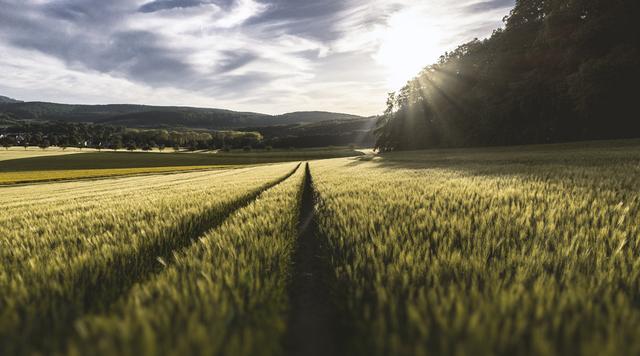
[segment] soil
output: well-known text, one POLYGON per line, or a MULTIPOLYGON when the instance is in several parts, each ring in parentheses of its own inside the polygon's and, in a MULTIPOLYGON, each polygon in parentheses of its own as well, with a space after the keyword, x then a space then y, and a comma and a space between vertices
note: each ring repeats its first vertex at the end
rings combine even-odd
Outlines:
POLYGON ((325 282, 326 276, 329 271, 323 257, 321 241, 318 236, 316 223, 314 219, 314 206, 315 202, 313 184, 308 164, 307 163, 305 183, 302 199, 299 227, 299 234, 294 259, 292 278, 290 286, 290 295, 291 307, 289 319, 289 328, 285 345, 286 355, 294 356, 303 355, 307 356, 322 355, 337 355, 339 351, 336 342, 336 327, 334 310, 331 305, 329 289, 325 282))

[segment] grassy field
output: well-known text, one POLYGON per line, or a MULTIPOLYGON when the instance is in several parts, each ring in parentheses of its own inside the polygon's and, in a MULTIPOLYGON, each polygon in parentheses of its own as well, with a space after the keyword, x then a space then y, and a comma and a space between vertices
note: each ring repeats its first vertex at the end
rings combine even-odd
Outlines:
POLYGON ((640 140, 542 146, 405 152, 310 161, 308 172, 297 162, 241 168, 33 185, 0 187, 0 354, 137 355, 271 355, 296 354, 288 344, 324 345, 342 355, 638 355, 640 346, 640 140), (311 270, 300 257, 313 260, 311 270))
POLYGON ((76 150, 64 151, 55 149, 52 151, 18 150, 0 151, 0 184, 7 184, 116 176, 125 175, 222 168, 316 159, 355 156, 362 154, 351 149, 328 149, 246 152, 216 153, 172 153, 112 152, 80 151, 76 150))

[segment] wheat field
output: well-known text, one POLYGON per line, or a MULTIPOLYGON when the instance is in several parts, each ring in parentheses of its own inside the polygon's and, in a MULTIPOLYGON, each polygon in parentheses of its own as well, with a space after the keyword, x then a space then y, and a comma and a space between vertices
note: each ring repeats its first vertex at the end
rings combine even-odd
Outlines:
POLYGON ((640 150, 634 146, 611 149, 564 146, 501 152, 494 150, 399 153, 368 160, 337 160, 321 162, 311 165, 318 196, 318 225, 326 243, 338 309, 346 321, 344 328, 348 354, 467 355, 631 355, 640 353, 640 150))
POLYGON ((463 150, 415 151, 218 170, 0 187, 0 355, 290 355, 291 337, 303 344, 315 337, 341 355, 639 355, 640 351, 640 143, 636 141, 463 150), (306 271, 298 256, 315 260, 315 270, 306 271), (293 289, 318 285, 323 291, 293 289), (315 279, 315 285, 291 282, 315 279), (307 254, 299 252, 302 246, 311 246, 307 254), (301 243, 302 235, 316 242, 301 243), (321 306, 325 316, 313 314, 321 306), (312 322, 291 324, 309 317, 312 322))

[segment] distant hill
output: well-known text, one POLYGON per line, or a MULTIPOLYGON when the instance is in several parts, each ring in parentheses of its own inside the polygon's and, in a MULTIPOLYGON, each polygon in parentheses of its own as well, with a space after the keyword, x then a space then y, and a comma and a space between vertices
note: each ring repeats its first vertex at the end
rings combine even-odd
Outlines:
POLYGON ((294 112, 281 115, 275 116, 278 120, 278 124, 308 123, 313 123, 324 122, 332 120, 340 120, 363 119, 363 117, 354 115, 328 112, 312 111, 310 112, 294 112))
POLYGON ((174 128, 181 127, 195 129, 233 129, 245 127, 263 127, 268 126, 313 123, 331 120, 362 119, 358 116, 338 113, 322 112, 298 112, 279 115, 271 115, 247 112, 237 112, 228 110, 204 108, 133 105, 74 105, 43 102, 21 102, 0 96, 0 115, 20 120, 79 122, 123 126, 135 128, 174 128))
POLYGON ((17 100, 4 96, 0 96, 0 104, 9 103, 19 103, 22 101, 17 100))

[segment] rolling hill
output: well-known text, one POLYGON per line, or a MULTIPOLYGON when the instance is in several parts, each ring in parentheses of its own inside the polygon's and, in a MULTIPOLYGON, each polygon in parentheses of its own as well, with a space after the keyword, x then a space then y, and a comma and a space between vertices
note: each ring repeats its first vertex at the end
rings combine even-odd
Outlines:
POLYGON ((16 100, 5 96, 1 96, 0 94, 0 104, 9 103, 19 103, 22 101, 16 100))
POLYGON ((77 122, 124 126, 135 128, 147 128, 180 127, 195 129, 233 129, 245 127, 262 127, 278 125, 308 124, 331 120, 362 119, 358 116, 345 114, 325 112, 297 112, 280 115, 271 115, 248 112, 238 112, 220 109, 185 107, 135 105, 116 104, 112 105, 76 105, 41 102, 21 102, 0 96, 0 116, 10 117, 19 120, 77 122))

